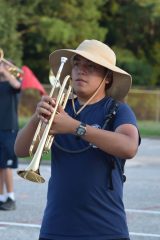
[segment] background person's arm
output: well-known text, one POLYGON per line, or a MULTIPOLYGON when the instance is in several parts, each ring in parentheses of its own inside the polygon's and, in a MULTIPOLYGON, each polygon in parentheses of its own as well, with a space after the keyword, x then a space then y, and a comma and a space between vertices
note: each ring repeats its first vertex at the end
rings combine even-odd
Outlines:
POLYGON ((20 89, 21 85, 20 81, 17 80, 15 76, 11 74, 5 66, 1 65, 0 68, 0 72, 3 73, 5 78, 13 88, 18 89, 20 89))

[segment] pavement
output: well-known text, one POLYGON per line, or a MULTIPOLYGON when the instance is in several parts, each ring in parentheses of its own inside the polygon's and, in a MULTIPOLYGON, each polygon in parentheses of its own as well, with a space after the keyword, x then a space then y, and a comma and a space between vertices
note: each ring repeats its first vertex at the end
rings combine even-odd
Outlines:
MULTIPOLYGON (((142 139, 142 142, 136 157, 126 162, 125 172, 127 176, 127 180, 124 186, 124 200, 126 211, 131 240, 160 240, 160 139, 142 139)), ((14 174, 14 178, 17 208, 13 211, 0 211, 0 240, 38 240, 40 226, 46 201, 47 185, 50 174, 50 163, 46 164, 42 164, 40 170, 41 170, 41 174, 47 181, 43 184, 33 183, 20 178, 15 171, 14 174)), ((25 169, 28 164, 20 162, 19 169, 25 169)))

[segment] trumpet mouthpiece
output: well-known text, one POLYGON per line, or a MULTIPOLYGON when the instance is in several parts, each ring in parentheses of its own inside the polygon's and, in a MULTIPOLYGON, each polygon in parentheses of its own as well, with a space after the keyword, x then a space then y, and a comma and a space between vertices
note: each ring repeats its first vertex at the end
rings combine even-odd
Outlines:
POLYGON ((67 57, 61 57, 61 63, 65 63, 68 59, 67 57))

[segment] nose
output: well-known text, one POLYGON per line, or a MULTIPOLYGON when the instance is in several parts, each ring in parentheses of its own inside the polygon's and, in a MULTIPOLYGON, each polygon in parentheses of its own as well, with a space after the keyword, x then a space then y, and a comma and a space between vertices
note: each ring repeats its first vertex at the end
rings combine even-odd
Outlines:
POLYGON ((87 73, 88 69, 87 70, 87 65, 83 63, 79 63, 78 66, 78 70, 77 68, 78 72, 78 73, 85 74, 83 73, 87 73))

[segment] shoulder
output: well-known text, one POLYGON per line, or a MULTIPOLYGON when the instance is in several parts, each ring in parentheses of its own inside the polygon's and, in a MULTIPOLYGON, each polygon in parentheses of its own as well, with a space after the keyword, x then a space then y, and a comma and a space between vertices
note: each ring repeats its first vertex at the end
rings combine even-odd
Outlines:
POLYGON ((130 106, 127 103, 119 102, 118 101, 119 105, 115 118, 114 125, 114 129, 115 129, 119 126, 123 124, 131 124, 136 126, 137 128, 137 120, 134 112, 130 106))
POLYGON ((119 110, 118 108, 119 112, 124 111, 130 112, 134 113, 132 109, 127 103, 118 101, 119 105, 119 110))
POLYGON ((132 108, 126 103, 118 101, 119 107, 118 108, 118 112, 119 114, 123 114, 127 113, 135 116, 135 114, 132 108))

